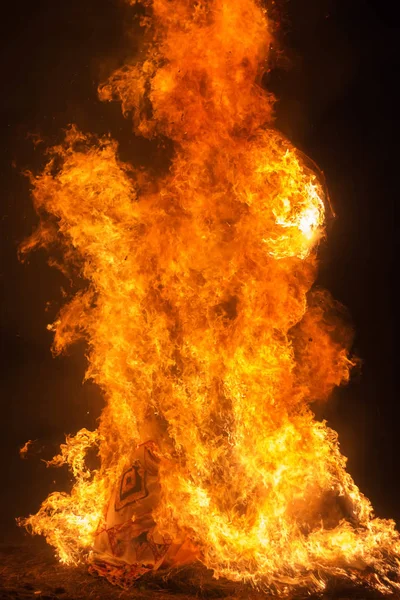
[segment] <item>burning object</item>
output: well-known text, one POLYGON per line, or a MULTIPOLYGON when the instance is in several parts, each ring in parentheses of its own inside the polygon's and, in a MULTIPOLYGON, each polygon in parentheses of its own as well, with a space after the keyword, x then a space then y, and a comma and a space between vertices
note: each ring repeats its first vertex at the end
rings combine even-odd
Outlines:
POLYGON ((364 581, 381 591, 398 587, 400 540, 393 522, 374 518, 371 506, 346 471, 335 432, 314 417, 311 403, 326 400, 334 387, 348 381, 354 361, 350 354, 351 334, 340 320, 340 308, 326 291, 312 289, 316 275, 318 242, 324 234, 326 200, 322 183, 299 151, 273 128, 273 98, 259 84, 273 38, 267 12, 254 0, 156 1, 146 3, 146 55, 118 69, 100 89, 101 100, 120 100, 125 114, 133 117, 134 134, 174 142, 174 152, 168 173, 156 173, 121 162, 115 141, 83 134, 72 126, 67 132, 64 143, 51 149, 46 169, 32 179, 35 206, 40 217, 40 227, 22 247, 23 254, 39 246, 63 252, 62 269, 73 277, 78 271, 87 284, 66 303, 53 327, 55 352, 61 352, 80 337, 88 343, 88 374, 103 390, 106 402, 97 431, 82 430, 67 440, 51 464, 68 464, 76 480, 70 495, 55 492, 46 499, 37 513, 24 521, 33 532, 43 534, 64 562, 74 564, 90 553, 92 568, 125 585, 148 570, 199 559, 218 576, 272 588, 282 593, 297 585, 322 590, 329 574, 364 581), (84 457, 91 448, 97 449, 101 466, 91 470, 84 457))
POLYGON ((159 474, 159 449, 152 441, 137 446, 133 463, 122 475, 121 479, 110 499, 105 526, 97 531, 94 543, 94 550, 91 556, 91 570, 124 587, 128 587, 139 577, 150 571, 154 571, 161 567, 165 569, 194 562, 197 558, 197 550, 187 537, 183 534, 173 539, 167 533, 160 531, 152 516, 160 501, 161 489, 159 474))

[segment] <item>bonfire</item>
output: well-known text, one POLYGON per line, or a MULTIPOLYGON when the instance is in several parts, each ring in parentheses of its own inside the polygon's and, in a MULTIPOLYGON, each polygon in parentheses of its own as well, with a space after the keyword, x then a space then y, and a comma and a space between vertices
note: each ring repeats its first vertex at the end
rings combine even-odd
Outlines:
POLYGON ((73 281, 80 276, 80 283, 49 328, 54 332, 54 353, 59 354, 81 338, 87 342, 87 374, 102 390, 106 404, 95 431, 83 429, 68 437, 50 464, 69 466, 75 482, 70 493, 52 493, 36 513, 21 522, 34 533, 44 535, 63 563, 74 564, 87 560, 91 570, 127 588, 145 573, 201 562, 218 578, 250 584, 283 595, 302 587, 311 591, 323 590, 330 576, 365 582, 378 591, 400 590, 400 538, 393 521, 375 518, 371 504, 348 475, 335 432, 314 416, 313 404, 326 401, 335 387, 347 383, 357 359, 351 355, 352 334, 341 317, 342 307, 324 290, 313 287, 318 267, 317 253, 330 207, 324 182, 316 167, 274 127, 274 97, 260 85, 274 51, 274 25, 266 8, 256 0, 144 0, 140 14, 144 32, 141 50, 98 87, 101 101, 120 101, 124 115, 133 121, 133 135, 149 138, 174 149, 167 169, 137 168, 120 160, 117 143, 109 137, 98 137, 69 126, 62 144, 49 149, 47 166, 40 174, 31 174, 34 204, 41 223, 21 249, 22 257, 36 248, 47 248, 53 263, 73 281), (90 467, 87 455, 96 452, 99 464, 90 467))

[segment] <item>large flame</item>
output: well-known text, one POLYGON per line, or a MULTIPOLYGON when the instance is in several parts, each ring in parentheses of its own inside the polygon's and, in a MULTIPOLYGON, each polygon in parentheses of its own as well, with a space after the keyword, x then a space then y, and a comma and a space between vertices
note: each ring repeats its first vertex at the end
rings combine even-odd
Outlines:
POLYGON ((110 495, 138 444, 152 438, 160 447, 162 498, 154 516, 159 527, 173 536, 183 533, 198 547, 199 559, 219 576, 278 588, 301 584, 322 589, 329 573, 355 579, 365 578, 380 591, 398 585, 400 541, 393 522, 374 518, 371 505, 347 474, 335 432, 314 417, 310 404, 327 399, 334 386, 347 382, 353 362, 348 353, 352 337, 340 321, 340 308, 325 291, 311 289, 316 273, 316 245, 323 234, 326 205, 323 186, 303 156, 272 125, 273 98, 259 85, 273 39, 268 14, 256 0, 154 0, 146 6, 146 55, 117 70, 100 90, 102 100, 120 99, 125 114, 132 115, 136 135, 174 140, 174 155, 168 173, 160 175, 124 164, 118 157, 117 144, 109 138, 96 139, 70 127, 63 144, 54 148, 44 172, 32 178, 34 202, 41 219, 39 228, 23 246, 23 253, 35 247, 63 248, 63 270, 78 269, 86 284, 61 311, 54 325, 56 354, 81 337, 88 342, 88 375, 102 388, 106 401, 97 432, 82 430, 69 438, 52 464, 69 464, 76 481, 70 495, 55 492, 46 499, 38 513, 24 521, 36 533, 44 534, 63 562, 75 563, 91 548, 96 530, 102 524, 110 495), (84 456, 91 447, 98 448, 102 466, 94 470, 87 467, 84 456))

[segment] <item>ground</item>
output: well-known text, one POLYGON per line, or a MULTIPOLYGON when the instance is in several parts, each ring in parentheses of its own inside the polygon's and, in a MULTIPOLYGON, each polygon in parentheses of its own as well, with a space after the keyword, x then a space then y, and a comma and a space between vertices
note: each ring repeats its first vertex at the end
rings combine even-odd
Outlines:
MULTIPOLYGON (((189 573, 180 572, 177 577, 165 580, 160 578, 142 578, 134 589, 127 591, 111 585, 106 580, 90 575, 85 566, 74 568, 61 565, 55 558, 52 551, 41 538, 33 538, 21 535, 17 540, 0 544, 0 600, 133 600, 191 600, 203 598, 210 599, 239 600, 270 600, 272 596, 256 592, 249 588, 232 584, 220 585, 205 572, 195 585, 189 573)), ((332 582, 330 590, 320 596, 308 596, 308 600, 381 600, 381 596, 358 588, 350 590, 339 583, 332 582)), ((301 600, 304 596, 291 597, 291 600, 301 600)), ((392 595, 391 600, 397 598, 392 595)))

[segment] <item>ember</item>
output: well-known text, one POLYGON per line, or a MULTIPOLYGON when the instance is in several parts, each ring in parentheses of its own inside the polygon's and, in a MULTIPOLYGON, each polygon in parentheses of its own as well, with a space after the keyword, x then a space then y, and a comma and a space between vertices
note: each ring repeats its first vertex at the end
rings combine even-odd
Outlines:
POLYGON ((80 272, 87 284, 66 304, 51 327, 55 334, 54 351, 58 354, 82 337, 88 342, 88 375, 102 388, 107 403, 96 431, 81 430, 68 438, 51 465, 68 464, 76 481, 70 495, 54 492, 43 503, 38 513, 22 521, 32 532, 44 535, 64 563, 76 564, 89 557, 91 569, 126 587, 148 571, 200 561, 218 577, 246 582, 284 594, 300 586, 312 591, 323 590, 330 575, 364 582, 379 591, 399 590, 400 540, 393 521, 374 518, 372 508, 348 474, 335 432, 314 417, 312 402, 326 400, 334 387, 347 382, 356 359, 349 354, 352 336, 340 318, 341 308, 326 291, 312 288, 317 268, 316 252, 329 206, 321 180, 304 156, 273 127, 273 98, 259 83, 273 43, 273 28, 267 12, 256 0, 155 0, 146 3, 146 56, 126 64, 99 88, 101 100, 120 100, 124 114, 132 116, 135 135, 174 141, 174 153, 169 172, 160 175, 121 162, 116 144, 111 138, 96 138, 70 126, 63 144, 52 148, 46 169, 32 179, 35 206, 41 220, 38 230, 22 245, 22 255, 38 247, 63 251, 63 272, 80 272), (86 455, 95 448, 101 460, 99 468, 89 468, 86 455))

